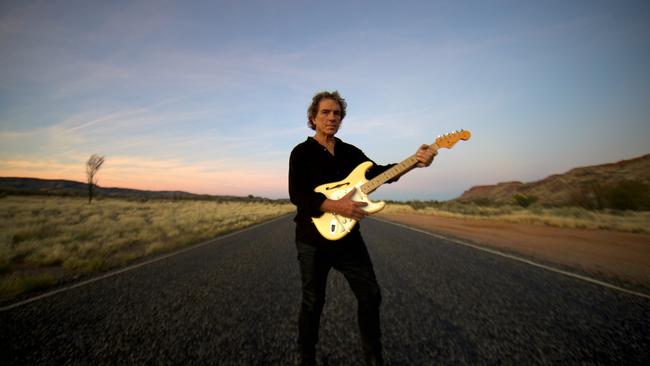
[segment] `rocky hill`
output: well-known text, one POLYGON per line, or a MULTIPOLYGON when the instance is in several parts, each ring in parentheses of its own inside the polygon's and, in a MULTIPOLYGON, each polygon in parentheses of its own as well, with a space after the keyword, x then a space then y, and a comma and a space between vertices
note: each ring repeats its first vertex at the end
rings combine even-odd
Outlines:
POLYGON ((589 208, 643 208, 650 203, 650 153, 643 156, 618 162, 592 166, 575 168, 565 173, 553 175, 539 181, 526 183, 520 182, 507 182, 490 185, 473 187, 462 194, 457 200, 463 202, 492 203, 498 204, 513 203, 524 198, 528 198, 532 201, 540 204, 557 206, 570 205, 577 205, 589 208), (617 207, 616 201, 627 200, 629 205, 638 207, 617 207))

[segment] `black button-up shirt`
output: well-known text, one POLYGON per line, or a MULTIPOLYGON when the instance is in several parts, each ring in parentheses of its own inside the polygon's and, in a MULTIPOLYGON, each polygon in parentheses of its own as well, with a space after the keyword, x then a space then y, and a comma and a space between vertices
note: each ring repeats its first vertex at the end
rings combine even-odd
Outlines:
MULTIPOLYGON (((289 165, 289 192, 291 202, 297 206, 297 214, 294 219, 296 223, 296 240, 313 245, 325 245, 333 242, 322 237, 311 220, 312 217, 319 217, 324 213, 319 209, 326 198, 325 194, 313 192, 317 186, 328 183, 336 182, 344 179, 360 164, 366 161, 372 161, 359 149, 352 145, 348 144, 337 138, 334 149, 334 155, 330 154, 328 150, 310 136, 306 141, 296 146, 291 153, 289 165)), ((366 175, 367 179, 371 179, 380 174, 395 164, 380 166, 375 164, 368 171, 366 175)), ((358 236, 359 225, 358 223, 348 236, 358 236)), ((393 178, 389 183, 398 180, 393 178)))

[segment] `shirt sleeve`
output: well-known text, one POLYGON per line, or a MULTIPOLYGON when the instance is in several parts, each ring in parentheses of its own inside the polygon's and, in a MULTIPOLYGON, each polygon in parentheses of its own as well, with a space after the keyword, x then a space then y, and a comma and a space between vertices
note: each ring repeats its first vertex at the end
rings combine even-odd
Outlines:
POLYGON ((313 191, 314 187, 313 178, 310 171, 309 161, 305 158, 305 154, 301 154, 298 149, 294 149, 291 153, 289 167, 289 190, 290 200, 297 208, 300 213, 306 214, 311 217, 320 217, 323 213, 320 209, 322 203, 326 200, 326 196, 321 193, 313 191))

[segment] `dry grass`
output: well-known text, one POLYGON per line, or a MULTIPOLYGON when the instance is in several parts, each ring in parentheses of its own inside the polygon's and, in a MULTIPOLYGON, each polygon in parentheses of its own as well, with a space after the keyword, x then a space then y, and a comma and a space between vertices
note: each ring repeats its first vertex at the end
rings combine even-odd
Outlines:
POLYGON ((72 197, 27 197, 9 196, 0 199, 0 301, 7 300, 27 291, 50 286, 64 280, 122 266, 134 260, 156 253, 169 251, 286 214, 294 210, 293 205, 263 202, 166 201, 156 200, 140 202, 117 199, 101 199, 88 206, 87 199, 72 197))
POLYGON ((412 205, 390 203, 381 213, 414 213, 428 215, 469 219, 482 219, 558 227, 571 228, 598 229, 638 233, 650 233, 650 211, 614 211, 610 210, 596 211, 574 207, 552 208, 534 207, 524 208, 517 206, 500 206, 494 207, 471 204, 445 203, 418 206, 416 210, 412 205))

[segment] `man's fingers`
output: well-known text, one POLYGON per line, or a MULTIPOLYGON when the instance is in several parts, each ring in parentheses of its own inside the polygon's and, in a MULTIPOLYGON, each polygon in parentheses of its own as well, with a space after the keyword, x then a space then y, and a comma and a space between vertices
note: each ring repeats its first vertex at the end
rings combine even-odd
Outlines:
POLYGON ((343 197, 341 199, 341 204, 347 207, 342 211, 349 212, 349 217, 358 221, 362 219, 367 216, 367 212, 361 208, 368 205, 368 202, 363 202, 355 201, 352 199, 358 188, 355 187, 343 197))
POLYGON ((418 162, 417 167, 428 167, 432 162, 434 158, 437 154, 437 149, 433 148, 429 145, 425 144, 421 145, 416 154, 417 159, 418 157, 418 162))
POLYGON ((364 218, 367 216, 367 212, 361 209, 357 209, 355 210, 354 219, 356 219, 358 221, 364 218))
POLYGON ((354 187, 351 191, 347 193, 344 197, 345 198, 351 199, 351 198, 354 194, 356 191, 356 187, 354 187))
POLYGON ((365 202, 354 201, 352 198, 356 192, 357 188, 355 186, 351 191, 346 194, 343 198, 347 199, 353 202, 354 205, 358 207, 361 206, 365 206, 368 204, 365 202))

